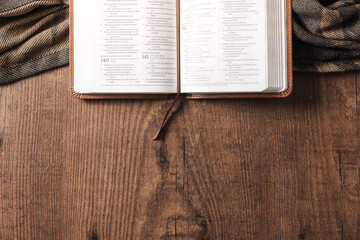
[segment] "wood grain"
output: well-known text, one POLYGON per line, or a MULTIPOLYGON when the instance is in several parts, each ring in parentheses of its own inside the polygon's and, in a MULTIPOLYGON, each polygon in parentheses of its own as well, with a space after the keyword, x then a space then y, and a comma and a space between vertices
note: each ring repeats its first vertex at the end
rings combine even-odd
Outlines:
POLYGON ((360 239, 360 216, 359 85, 360 73, 332 74, 295 74, 295 90, 291 98, 272 100, 234 100, 186 101, 172 119, 163 141, 150 141, 169 102, 163 101, 85 101, 72 99, 68 92, 68 68, 62 68, 7 86, 0 87, 0 239, 220 239, 360 239))

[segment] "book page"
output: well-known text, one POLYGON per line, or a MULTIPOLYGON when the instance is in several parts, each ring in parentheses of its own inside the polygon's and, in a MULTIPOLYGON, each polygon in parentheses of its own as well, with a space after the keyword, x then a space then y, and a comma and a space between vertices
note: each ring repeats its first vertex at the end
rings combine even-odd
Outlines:
POLYGON ((181 59, 181 92, 186 93, 211 93, 234 92, 257 92, 264 91, 267 87, 266 70, 266 0, 244 0, 240 1, 228 0, 209 1, 207 0, 181 0, 180 5, 181 13, 180 15, 181 19, 180 23, 181 27, 180 39, 181 59))
POLYGON ((176 32, 176 0, 123 0, 119 1, 113 0, 100 0, 94 1, 74 0, 74 90, 80 93, 177 93, 177 39, 176 32))

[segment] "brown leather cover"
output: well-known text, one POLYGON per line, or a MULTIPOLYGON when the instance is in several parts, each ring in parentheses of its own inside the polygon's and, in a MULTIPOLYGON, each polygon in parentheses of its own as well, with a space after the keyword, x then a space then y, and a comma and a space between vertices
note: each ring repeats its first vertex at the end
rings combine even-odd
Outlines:
MULTIPOLYGON (((292 45, 292 11, 291 4, 292 0, 287 0, 287 28, 288 70, 288 88, 286 91, 279 93, 251 93, 207 94, 181 94, 187 99, 208 99, 231 98, 284 98, 290 95, 293 89, 293 78, 292 45)), ((74 15, 73 6, 73 0, 71 0, 70 3, 70 84, 71 88, 70 91, 73 97, 80 99, 170 99, 175 98, 176 94, 80 94, 74 91, 74 47, 73 40, 74 32, 73 23, 73 13, 74 15)), ((177 32, 179 37, 179 1, 181 0, 177 0, 177 22, 178 20, 177 28, 177 32)), ((179 49, 179 42, 178 44, 178 51, 179 49)), ((179 57, 179 50, 178 55, 179 57)), ((178 85, 179 87, 179 80, 178 85)))

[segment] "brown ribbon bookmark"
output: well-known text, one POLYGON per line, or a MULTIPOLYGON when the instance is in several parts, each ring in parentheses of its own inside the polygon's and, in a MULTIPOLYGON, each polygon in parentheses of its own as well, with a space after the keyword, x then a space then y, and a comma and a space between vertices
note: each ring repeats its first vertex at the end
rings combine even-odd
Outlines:
POLYGON ((179 94, 177 94, 171 105, 166 112, 161 125, 159 130, 157 132, 152 139, 153 140, 159 140, 160 134, 165 127, 169 119, 170 114, 176 103, 181 99, 181 95, 179 94))

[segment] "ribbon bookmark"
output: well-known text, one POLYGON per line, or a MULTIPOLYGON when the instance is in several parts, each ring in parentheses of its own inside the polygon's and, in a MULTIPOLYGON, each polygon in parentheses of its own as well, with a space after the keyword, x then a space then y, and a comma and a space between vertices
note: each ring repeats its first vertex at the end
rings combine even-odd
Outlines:
POLYGON ((179 94, 177 94, 171 105, 168 109, 164 117, 161 125, 159 130, 157 132, 152 139, 153 140, 159 140, 159 138, 160 134, 165 127, 168 121, 171 111, 177 102, 181 99, 181 95, 179 94))

